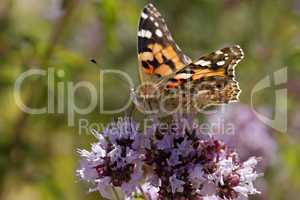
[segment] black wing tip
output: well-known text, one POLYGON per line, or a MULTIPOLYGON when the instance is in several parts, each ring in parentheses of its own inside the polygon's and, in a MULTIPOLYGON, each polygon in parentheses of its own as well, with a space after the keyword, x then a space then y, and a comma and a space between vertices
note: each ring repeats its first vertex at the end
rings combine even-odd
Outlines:
POLYGON ((237 45, 233 45, 232 48, 233 51, 237 53, 236 54, 240 56, 240 60, 242 60, 244 57, 244 52, 240 45, 236 44, 237 45))
POLYGON ((151 8, 155 7, 153 3, 151 2, 150 2, 144 6, 147 7, 153 7, 151 8))
POLYGON ((147 11, 148 10, 153 11, 157 11, 157 9, 155 5, 151 2, 147 4, 146 4, 143 9, 143 11, 147 11))
POLYGON ((158 9, 155 7, 153 3, 149 3, 145 5, 141 12, 141 17, 145 19, 146 19, 150 16, 154 14, 152 13, 159 13, 158 9))

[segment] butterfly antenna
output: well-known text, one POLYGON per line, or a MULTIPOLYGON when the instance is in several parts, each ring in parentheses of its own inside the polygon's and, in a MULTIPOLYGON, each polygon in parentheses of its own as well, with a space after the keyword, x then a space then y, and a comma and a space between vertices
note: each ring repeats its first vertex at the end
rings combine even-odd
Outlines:
MULTIPOLYGON (((132 102, 130 98, 131 103, 130 107, 125 111, 125 115, 131 117, 132 117, 136 109, 135 110, 135 106, 132 102)), ((95 65, 101 70, 100 64, 94 59, 91 59, 90 62, 95 65)), ((124 81, 126 83, 127 89, 131 90, 132 89, 131 85, 129 85, 127 81, 123 79, 120 80, 124 81)), ((120 79, 118 78, 119 79, 115 79, 119 81, 120 79)), ((130 97, 131 99, 131 96, 130 97)))
MULTIPOLYGON (((118 81, 122 80, 125 84, 127 88, 125 88, 131 90, 132 89, 132 85, 131 85, 127 82, 128 81, 122 78, 124 77, 117 78, 113 76, 114 79, 118 81)), ((101 70, 102 70, 101 66, 100 65, 97 61, 98 60, 93 59, 90 59, 90 62, 96 66, 101 70)), ((123 87, 123 84, 122 85, 123 87)))
POLYGON ((95 59, 91 59, 90 62, 97 65, 98 66, 99 66, 97 61, 95 59))

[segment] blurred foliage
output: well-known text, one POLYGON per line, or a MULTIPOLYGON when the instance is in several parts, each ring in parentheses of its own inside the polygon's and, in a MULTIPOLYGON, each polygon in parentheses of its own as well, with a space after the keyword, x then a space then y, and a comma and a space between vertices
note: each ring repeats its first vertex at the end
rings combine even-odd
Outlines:
MULTIPOLYGON (((59 114, 28 115, 22 112, 15 103, 13 92, 15 80, 22 72, 33 68, 42 69, 55 68, 55 84, 61 83, 66 87, 68 82, 85 80, 97 85, 99 81, 99 69, 120 69, 126 72, 138 83, 136 48, 136 32, 140 11, 147 1, 127 0, 43 0, 0 0, 0 105, 2 110, 0 120, 0 199, 12 200, 17 199, 43 199, 47 200, 58 199, 102 199, 98 194, 86 194, 87 188, 80 184, 75 176, 75 170, 78 163, 76 151, 77 147, 86 147, 94 138, 86 133, 79 135, 78 119, 83 118, 93 122, 106 124, 114 116, 101 114, 98 107, 92 113, 82 116, 76 114, 75 127, 68 127, 67 113, 59 114), (99 60, 99 66, 93 65, 88 61, 92 58, 99 60)), ((240 44, 245 51, 246 59, 238 66, 237 73, 242 89, 241 102, 249 105, 251 90, 258 81, 283 67, 288 66, 291 92, 289 98, 289 122, 299 109, 299 93, 293 93, 293 88, 299 88, 300 80, 300 0, 164 0, 154 2, 166 18, 170 29, 175 39, 185 52, 193 58, 198 58, 200 55, 230 44, 240 44)), ((300 149, 299 130, 295 132, 281 133, 273 132, 279 148, 278 164, 266 171, 267 196, 263 199, 297 199, 300 194, 300 149)), ((26 81, 22 88, 22 100, 32 107, 41 107, 47 105, 47 96, 48 88, 47 79, 43 77, 26 81)), ((108 77, 104 82, 105 92, 104 104, 105 108, 117 108, 128 99, 129 89, 122 81, 108 77)), ((265 90, 255 97, 256 105, 272 109, 274 95, 265 90)), ((89 104, 89 96, 83 90, 76 95, 76 104, 83 106, 89 104)), ((68 105, 65 98, 65 112, 68 105)))

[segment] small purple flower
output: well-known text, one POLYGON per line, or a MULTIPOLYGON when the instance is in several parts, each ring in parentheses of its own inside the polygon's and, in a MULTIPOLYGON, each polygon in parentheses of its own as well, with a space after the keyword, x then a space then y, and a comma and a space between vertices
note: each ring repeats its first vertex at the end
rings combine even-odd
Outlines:
POLYGON ((255 189, 253 185, 253 181, 255 181, 262 174, 257 174, 255 168, 258 162, 257 158, 253 157, 242 163, 240 163, 236 154, 231 154, 225 153, 222 159, 218 162, 216 171, 212 175, 209 180, 213 182, 219 187, 216 188, 218 196, 224 199, 235 199, 243 197, 248 197, 248 195, 259 194, 261 193, 255 189))
POLYGON ((171 153, 171 154, 168 160, 168 164, 172 166, 174 166, 178 165, 182 163, 179 158, 180 154, 179 155, 178 150, 173 150, 171 153))
POLYGON ((183 181, 177 178, 175 173, 174 175, 172 175, 169 179, 170 184, 171 186, 172 192, 174 195, 177 191, 178 192, 182 193, 184 190, 183 185, 184 187, 185 181, 183 181))
POLYGON ((83 180, 95 184, 96 186, 92 191, 98 190, 103 196, 109 198, 108 188, 113 187, 120 187, 127 196, 131 196, 132 193, 136 191, 140 181, 142 178, 142 135, 138 133, 137 126, 130 118, 124 118, 110 124, 109 127, 104 130, 102 134, 95 131, 93 132, 99 142, 92 145, 91 151, 83 150, 78 150, 82 158, 80 167, 77 171, 77 175, 83 180))
POLYGON ((147 182, 143 184, 142 187, 143 191, 148 199, 151 200, 157 200, 159 197, 159 188, 154 186, 149 182, 147 182))
POLYGON ((158 139, 156 145, 159 150, 172 150, 173 146, 173 140, 172 136, 168 135, 164 135, 162 139, 158 139))
POLYGON ((202 183, 206 181, 205 175, 203 170, 202 165, 198 164, 199 165, 195 165, 189 168, 189 177, 188 177, 192 184, 196 186, 194 187, 200 188, 201 184, 202 183))

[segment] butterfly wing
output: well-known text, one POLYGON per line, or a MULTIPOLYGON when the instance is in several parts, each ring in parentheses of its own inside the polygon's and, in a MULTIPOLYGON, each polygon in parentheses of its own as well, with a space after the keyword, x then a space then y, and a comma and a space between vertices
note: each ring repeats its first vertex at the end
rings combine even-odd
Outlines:
POLYGON ((211 53, 202 57, 196 61, 175 73, 173 77, 169 78, 165 86, 166 93, 180 93, 181 96, 190 96, 190 100, 185 101, 184 104, 201 109, 211 105, 227 103, 237 101, 239 97, 240 91, 238 83, 235 79, 235 66, 244 58, 244 54, 241 48, 237 45, 231 47, 227 47, 211 53))
POLYGON ((154 82, 156 78, 156 80, 169 75, 181 69, 186 66, 192 62, 190 58, 183 54, 180 49, 174 41, 163 18, 157 9, 151 4, 146 5, 141 14, 138 33, 138 58, 140 66, 139 68, 141 81, 150 81, 154 82))
MULTIPOLYGON (((211 53, 207 55, 203 56, 193 63, 193 66, 194 64, 196 70, 198 70, 199 74, 201 74, 201 70, 207 69, 211 71, 215 71, 222 70, 224 71, 226 76, 231 80, 234 80, 235 76, 234 71, 237 64, 244 58, 244 54, 243 51, 239 45, 235 45, 233 46, 224 48, 211 53)), ((196 75, 194 78, 197 79, 196 75)))

